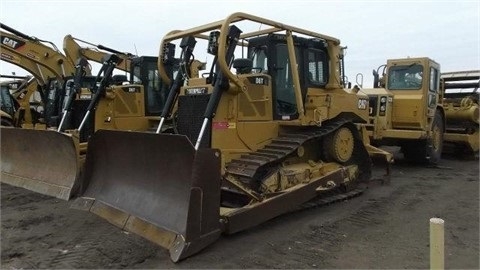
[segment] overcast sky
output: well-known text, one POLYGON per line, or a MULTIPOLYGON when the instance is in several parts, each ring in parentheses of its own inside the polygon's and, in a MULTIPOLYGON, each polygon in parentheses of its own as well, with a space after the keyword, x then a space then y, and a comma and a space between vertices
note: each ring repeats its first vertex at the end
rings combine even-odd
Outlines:
MULTIPOLYGON (((348 46, 346 58, 346 73, 353 82, 357 73, 363 73, 366 88, 370 86, 372 79, 371 71, 386 62, 388 58, 428 56, 440 63, 443 71, 450 71, 480 69, 480 1, 339 1, 308 1, 300 0, 286 1, 282 0, 270 1, 251 0, 237 1, 149 1, 145 0, 117 1, 103 0, 63 1, 39 0, 33 1, 11 0, 0 0, 0 22, 27 34, 51 41, 61 49, 64 35, 69 34, 92 43, 105 45, 121 51, 136 52, 140 55, 157 55, 162 36, 169 31, 176 29, 186 29, 213 21, 220 20, 235 12, 241 11, 339 38, 344 46, 348 46)), ((26 71, 1 61, 0 74, 8 74, 27 75, 26 71)))

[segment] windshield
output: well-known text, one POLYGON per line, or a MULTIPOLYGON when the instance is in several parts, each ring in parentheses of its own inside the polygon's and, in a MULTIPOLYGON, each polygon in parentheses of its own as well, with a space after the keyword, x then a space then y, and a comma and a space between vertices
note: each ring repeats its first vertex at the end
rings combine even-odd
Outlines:
POLYGON ((254 72, 262 72, 267 73, 268 69, 267 56, 265 51, 266 49, 265 45, 264 47, 258 47, 254 49, 252 57, 253 64, 253 68, 254 72))
POLYGON ((416 64, 411 65, 405 65, 393 66, 389 68, 388 75, 388 81, 387 88, 395 90, 413 90, 420 89, 422 85, 423 79, 423 66, 416 64))

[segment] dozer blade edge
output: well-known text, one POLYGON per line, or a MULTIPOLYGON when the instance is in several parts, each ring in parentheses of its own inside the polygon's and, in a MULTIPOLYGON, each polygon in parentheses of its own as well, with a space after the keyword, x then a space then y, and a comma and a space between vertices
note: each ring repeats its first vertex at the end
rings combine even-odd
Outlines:
POLYGON ((56 197, 61 199, 68 200, 76 191, 80 165, 77 146, 72 136, 53 131, 43 130, 35 130, 16 128, 1 128, 1 182, 33 191, 42 194, 56 197))
POLYGON ((73 207, 87 209, 121 228, 138 234, 168 249, 172 260, 176 262, 199 251, 219 238, 221 231, 219 219, 220 189, 220 151, 213 149, 201 149, 196 151, 187 137, 180 135, 168 135, 134 132, 99 130, 89 139, 89 149, 87 153, 83 183, 88 185, 83 196, 75 201, 73 207))

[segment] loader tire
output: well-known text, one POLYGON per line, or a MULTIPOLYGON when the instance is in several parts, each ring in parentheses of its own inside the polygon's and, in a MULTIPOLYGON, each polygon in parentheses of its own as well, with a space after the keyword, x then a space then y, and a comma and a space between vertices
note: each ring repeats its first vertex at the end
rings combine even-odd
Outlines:
POLYGON ((402 145, 402 151, 405 157, 409 162, 421 164, 429 164, 434 165, 438 163, 441 158, 441 155, 443 147, 444 128, 443 119, 440 112, 437 109, 432 125, 432 135, 430 139, 419 141, 415 141, 407 142, 402 145))
POLYGON ((437 109, 432 125, 432 138, 426 142, 430 143, 429 144, 428 146, 429 152, 429 163, 432 164, 436 164, 440 161, 443 148, 444 132, 444 122, 441 113, 437 109))

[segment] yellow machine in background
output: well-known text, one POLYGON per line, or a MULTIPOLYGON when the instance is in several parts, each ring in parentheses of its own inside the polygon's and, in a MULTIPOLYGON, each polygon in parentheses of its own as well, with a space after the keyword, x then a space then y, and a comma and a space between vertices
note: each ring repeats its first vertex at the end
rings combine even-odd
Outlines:
MULTIPOLYGON (((100 44, 96 45, 87 41, 82 40, 71 35, 65 35, 63 43, 63 49, 67 58, 72 60, 82 58, 102 64, 104 57, 112 53, 120 57, 115 67, 116 69, 127 72, 130 77, 128 81, 132 83, 138 82, 142 84, 147 92, 146 101, 148 101, 146 115, 159 115, 163 107, 168 91, 168 85, 161 85, 159 75, 157 69, 157 57, 147 56, 136 56, 127 52, 122 52, 100 44), (160 89, 159 85, 165 89, 160 89)), ((195 59, 191 64, 188 77, 199 78, 199 71, 204 69, 205 64, 195 59)), ((172 73, 174 69, 178 69, 178 59, 172 59, 170 63, 165 66, 167 73, 172 73)))
POLYGON ((473 151, 478 151, 478 98, 466 98, 472 94, 464 95, 464 107, 461 106, 461 101, 446 98, 445 87, 449 85, 444 82, 446 77, 441 76, 439 64, 428 58, 389 59, 383 71, 383 77, 379 78, 378 72, 374 71, 375 80, 373 89, 363 89, 369 96, 369 102, 370 118, 368 127, 370 140, 376 145, 387 145, 400 146, 406 159, 415 162, 436 164, 440 159, 443 149, 444 142, 467 145, 473 151), (456 126, 457 131, 453 131, 452 126, 456 126), (465 120, 469 123, 466 127, 465 120), (459 125, 463 131, 459 131, 459 125), (462 118, 464 122, 459 122, 462 118))
MULTIPOLYGON (((23 68, 33 74, 42 84, 46 114, 43 118, 47 127, 55 128, 60 125, 66 101, 71 93, 77 94, 71 104, 71 121, 60 128, 62 130, 74 129, 78 127, 91 100, 92 95, 91 91, 95 83, 99 84, 103 75, 102 69, 98 76, 90 76, 91 69, 86 60, 91 60, 101 64, 107 64, 106 59, 115 53, 114 67, 129 73, 125 75, 111 75, 109 84, 116 85, 128 84, 138 88, 129 89, 130 94, 117 93, 117 98, 115 108, 112 107, 113 98, 100 100, 102 109, 111 108, 103 112, 102 117, 97 119, 95 123, 87 123, 88 126, 98 126, 98 128, 123 128, 127 125, 134 125, 129 128, 143 130, 150 124, 146 116, 154 116, 160 114, 168 88, 161 83, 156 66, 157 57, 136 57, 130 54, 124 53, 99 45, 107 51, 100 51, 81 47, 72 36, 68 35, 64 38, 64 56, 54 45, 50 46, 44 45, 45 41, 26 35, 12 28, 2 24, 2 28, 10 32, 1 31, 2 41, 2 60, 9 62, 23 68), (81 71, 77 76, 77 86, 74 83, 76 72, 82 59, 81 71), (134 116, 143 118, 141 120, 132 120, 134 116), (138 86, 143 86, 146 91, 142 88, 139 94, 138 86), (72 91, 76 86, 77 92, 72 91), (135 97, 132 92, 138 93, 135 97), (109 118, 113 120, 104 121, 109 118)), ((85 142, 88 135, 82 135, 85 142)), ((107 69, 106 65, 103 71, 107 69)))
POLYGON ((444 90, 443 101, 446 117, 446 131, 444 135, 444 139, 445 145, 444 152, 450 151, 459 156, 472 156, 472 154, 478 154, 480 141, 479 134, 479 95, 478 90, 480 86, 480 70, 472 70, 468 71, 446 72, 441 74, 442 86, 444 90))
MULTIPOLYGON (((36 130, 16 129, 2 129, 2 182, 22 187, 44 194, 66 199, 70 198, 75 191, 87 148, 87 141, 95 130, 104 129, 134 130, 139 131, 156 130, 160 113, 163 108, 169 88, 161 81, 157 68, 157 57, 145 56, 137 57, 122 53, 118 54, 80 47, 71 36, 66 36, 64 45, 66 54, 63 58, 73 60, 78 57, 73 76, 61 76, 61 83, 50 83, 46 93, 46 110, 51 113, 45 114, 45 123, 42 130, 35 126, 36 130), (89 68, 88 59, 100 63, 102 67, 97 76, 88 76, 89 68), (126 71, 126 75, 114 75, 113 70, 120 69, 126 71)), ((178 65, 178 60, 172 59, 166 65, 165 73, 171 74, 178 65)), ((195 61, 188 75, 198 76, 199 61, 195 61)), ((39 61, 38 65, 48 67, 47 63, 43 63, 39 61)), ((115 50, 101 46, 106 50, 113 52, 115 50)), ((23 49, 18 54, 25 53, 23 49)))
POLYGON ((33 75, 35 79, 31 81, 24 95, 18 96, 19 106, 11 116, 3 115, 9 123, 17 127, 34 128, 45 128, 49 121, 51 116, 55 115, 58 106, 56 94, 67 77, 73 75, 76 69, 74 63, 69 61, 58 49, 53 43, 29 36, 18 31, 2 23, 0 27, 9 32, 1 31, 1 60, 15 65, 24 69, 33 75), (44 112, 39 112, 31 111, 30 98, 36 92, 41 96, 44 112))
POLYGON ((40 117, 43 110, 43 105, 38 87, 39 87, 37 80, 33 77, 29 76, 19 76, 1 75, 1 78, 14 78, 14 81, 2 81, 0 93, 1 97, 1 109, 0 113, 1 119, 1 126, 13 126, 18 127, 29 124, 35 123, 41 121, 40 117))

